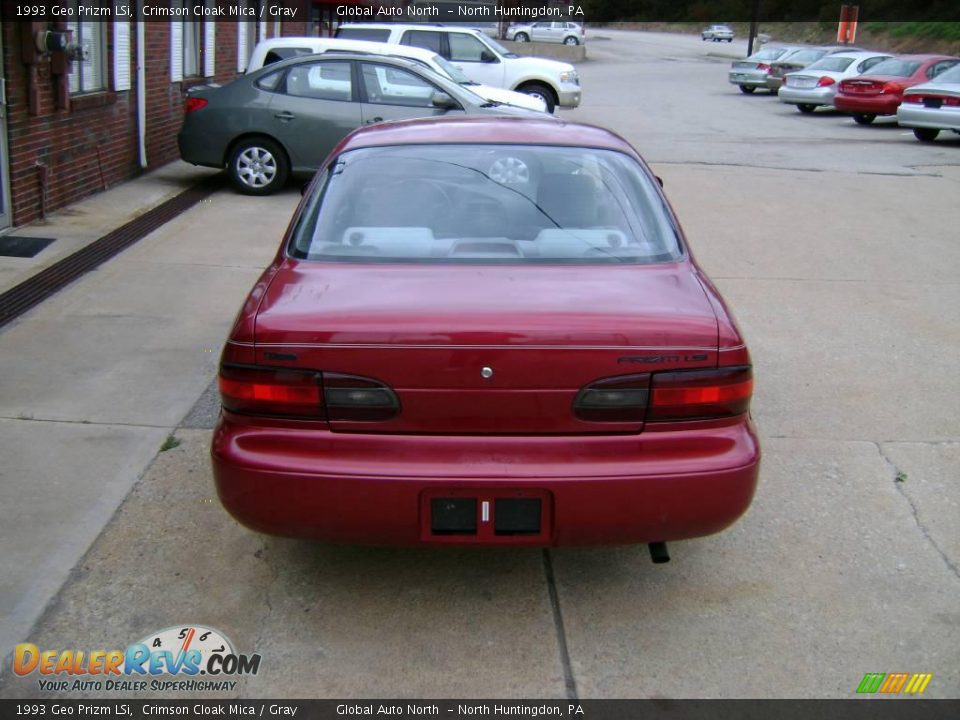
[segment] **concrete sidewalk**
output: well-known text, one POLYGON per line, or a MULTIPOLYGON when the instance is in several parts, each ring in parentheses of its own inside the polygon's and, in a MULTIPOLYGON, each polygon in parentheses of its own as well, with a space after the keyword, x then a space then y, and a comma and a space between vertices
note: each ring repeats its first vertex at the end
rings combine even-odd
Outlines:
MULTIPOLYGON (((275 252, 298 197, 295 190, 268 198, 247 198, 225 189, 209 198, 8 325, 0 334, 0 480, 0 539, 5 551, 0 562, 0 654, 6 657, 16 643, 27 640, 31 628, 163 443, 211 381, 220 348, 239 303, 275 252), (252 203, 257 212, 237 212, 252 203)), ((177 163, 59 211, 43 223, 19 229, 17 235, 57 237, 57 241, 34 261, 3 260, 0 281, 5 289, 184 190, 209 173, 177 163)))

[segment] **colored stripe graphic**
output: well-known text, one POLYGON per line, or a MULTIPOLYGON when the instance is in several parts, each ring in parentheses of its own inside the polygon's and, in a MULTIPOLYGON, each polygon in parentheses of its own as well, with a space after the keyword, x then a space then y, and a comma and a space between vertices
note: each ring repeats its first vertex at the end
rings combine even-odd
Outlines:
POLYGON ((879 691, 880 693, 891 694, 895 694, 899 693, 909 676, 909 673, 892 673, 888 675, 886 680, 881 687, 879 691))
POLYGON ((885 673, 866 673, 856 691, 858 693, 871 694, 876 693, 885 677, 885 673))
POLYGON ((857 688, 856 692, 862 694, 872 694, 878 692, 882 694, 898 694, 902 691, 908 694, 922 694, 932 679, 933 673, 905 673, 901 672, 888 674, 882 673, 866 673, 857 688))
POLYGON ((932 674, 928 673, 914 673, 906 687, 905 692, 912 694, 919 694, 923 693, 932 678, 932 674))

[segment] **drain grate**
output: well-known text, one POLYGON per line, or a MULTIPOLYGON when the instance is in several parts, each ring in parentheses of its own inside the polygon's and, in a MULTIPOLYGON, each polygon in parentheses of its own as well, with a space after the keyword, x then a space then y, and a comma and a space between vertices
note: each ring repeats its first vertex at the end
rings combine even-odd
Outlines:
POLYGON ((206 178, 197 184, 68 256, 0 295, 0 328, 35 306, 84 274, 92 270, 215 192, 223 186, 223 174, 217 174, 206 178))
POLYGON ((56 240, 53 238, 45 238, 14 236, 8 236, 0 237, 0 256, 22 258, 30 258, 34 257, 56 240))

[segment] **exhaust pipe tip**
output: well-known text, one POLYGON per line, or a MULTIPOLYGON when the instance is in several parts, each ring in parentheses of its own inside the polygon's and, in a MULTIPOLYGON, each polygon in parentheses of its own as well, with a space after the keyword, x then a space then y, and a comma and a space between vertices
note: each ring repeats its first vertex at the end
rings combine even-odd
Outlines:
POLYGON ((670 557, 665 542, 653 542, 648 544, 649 549, 652 561, 655 564, 662 564, 670 561, 670 557))

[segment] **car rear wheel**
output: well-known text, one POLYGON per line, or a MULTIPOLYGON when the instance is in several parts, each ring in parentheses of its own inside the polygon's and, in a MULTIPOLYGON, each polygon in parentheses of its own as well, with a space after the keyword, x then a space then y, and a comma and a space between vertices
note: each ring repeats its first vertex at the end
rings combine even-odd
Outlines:
POLYGON ((253 195, 267 195, 277 191, 285 185, 289 175, 289 165, 283 148, 276 142, 267 138, 249 138, 238 143, 231 154, 228 169, 231 181, 240 192, 253 195))
POLYGON ((564 41, 564 45, 575 46, 580 44, 577 38, 573 36, 568 36, 564 41))
POLYGON ((816 110, 816 106, 812 104, 798 104, 797 107, 800 112, 806 114, 811 114, 816 110))
POLYGON ((853 114, 853 118, 856 123, 862 125, 867 125, 872 124, 876 117, 876 114, 862 113, 853 114))
POLYGON ((922 128, 914 128, 913 133, 917 139, 923 142, 933 142, 938 136, 940 132, 940 129, 922 128))
POLYGON ((738 85, 739 89, 741 93, 747 94, 751 94, 755 92, 756 88, 754 86, 738 85))
POLYGON ((549 87, 540 83, 529 83, 519 87, 518 91, 531 96, 541 99, 545 104, 548 113, 553 113, 556 105, 556 100, 553 93, 549 87))
POLYGON ((515 35, 514 40, 515 42, 524 43, 529 41, 529 37, 526 33, 520 32, 515 35))

